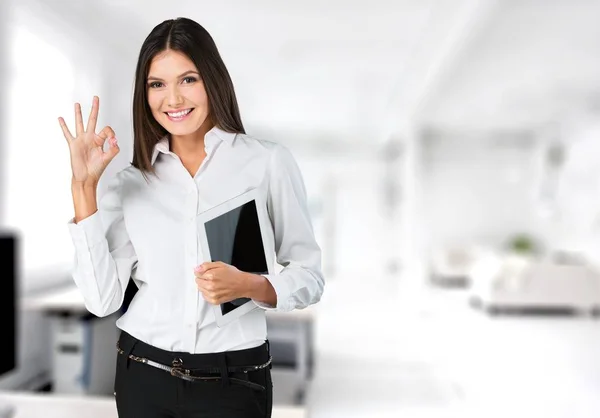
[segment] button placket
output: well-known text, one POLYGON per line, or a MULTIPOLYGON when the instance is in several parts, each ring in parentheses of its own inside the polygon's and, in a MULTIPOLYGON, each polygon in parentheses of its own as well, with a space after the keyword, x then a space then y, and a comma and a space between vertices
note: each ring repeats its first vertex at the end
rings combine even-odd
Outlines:
POLYGON ((198 289, 194 279, 194 275, 193 271, 198 263, 197 223, 196 218, 198 203, 198 190, 194 179, 190 179, 191 183, 186 194, 183 208, 186 219, 184 229, 184 234, 186 253, 185 259, 187 283, 185 287, 186 291, 185 304, 186 308, 184 314, 185 344, 190 352, 194 352, 196 340, 197 310, 198 289))

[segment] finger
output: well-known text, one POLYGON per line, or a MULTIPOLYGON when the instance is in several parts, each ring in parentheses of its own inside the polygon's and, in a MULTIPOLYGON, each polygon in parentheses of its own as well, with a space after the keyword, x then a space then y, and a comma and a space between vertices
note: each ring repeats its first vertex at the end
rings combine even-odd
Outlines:
POLYGON ((63 118, 59 116, 58 120, 65 138, 69 143, 71 141, 74 140, 74 139, 67 126, 63 118))
POLYGON ((105 141, 114 137, 115 137, 115 133, 113 129, 109 126, 104 127, 102 130, 95 138, 96 145, 100 146, 104 146, 105 141))
POLYGON ((212 269, 220 267, 224 265, 225 264, 220 261, 215 261, 217 262, 205 262, 196 267, 195 272, 199 272, 202 273, 212 269))
POLYGON ((196 277, 195 280, 196 284, 199 289, 202 289, 208 291, 212 291, 216 289, 216 286, 214 282, 209 280, 204 279, 200 277, 196 277))
POLYGON ((204 274, 196 273, 196 278, 195 276, 194 280, 201 280, 205 283, 211 283, 216 281, 215 278, 215 277, 212 273, 204 274))
POLYGON ((107 126, 103 128, 98 135, 100 137, 104 140, 108 139, 112 137, 115 137, 116 135, 114 131, 110 126, 107 126))
POLYGON ((75 103, 75 110, 76 130, 76 134, 77 136, 81 135, 84 131, 84 130, 81 111, 81 107, 79 103, 75 103))
POLYGON ((215 276, 214 271, 208 272, 199 271, 197 268, 194 272, 195 277, 198 278, 205 280, 210 281, 214 280, 215 276))
POLYGON ((200 293, 201 292, 204 299, 208 302, 212 304, 216 304, 216 299, 212 293, 206 290, 200 289, 200 293))
POLYGON ((105 163, 106 164, 107 164, 119 153, 120 149, 118 145, 117 138, 113 137, 109 139, 109 149, 103 153, 103 159, 105 163))
POLYGON ((96 96, 93 97, 92 107, 88 121, 86 132, 90 132, 95 133, 99 110, 99 98, 96 96))
POLYGON ((205 300, 209 303, 213 305, 219 305, 220 303, 220 298, 213 294, 208 292, 206 293, 203 292, 203 296, 205 300))
POLYGON ((209 296, 205 296, 205 300, 209 303, 213 305, 219 305, 218 300, 209 296))

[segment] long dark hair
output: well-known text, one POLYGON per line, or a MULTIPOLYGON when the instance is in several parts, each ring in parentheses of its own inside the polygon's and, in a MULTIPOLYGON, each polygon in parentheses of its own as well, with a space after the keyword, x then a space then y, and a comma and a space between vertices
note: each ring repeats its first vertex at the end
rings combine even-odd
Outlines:
POLYGON ((147 95, 147 78, 151 62, 156 55, 166 50, 173 50, 183 53, 194 63, 200 74, 208 97, 209 115, 215 125, 225 131, 235 133, 245 133, 241 118, 232 80, 213 39, 204 27, 192 20, 182 17, 164 21, 155 27, 142 44, 136 68, 133 103, 133 119, 134 149, 132 165, 140 170, 145 176, 149 173, 155 174, 151 161, 154 146, 168 133, 155 119, 148 104, 147 95))

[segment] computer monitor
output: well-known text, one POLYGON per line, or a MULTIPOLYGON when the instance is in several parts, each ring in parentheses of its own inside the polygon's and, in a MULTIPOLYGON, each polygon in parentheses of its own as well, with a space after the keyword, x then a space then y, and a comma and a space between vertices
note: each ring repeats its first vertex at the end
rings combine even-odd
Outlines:
POLYGON ((15 370, 17 366, 17 335, 16 328, 17 312, 16 293, 19 260, 18 257, 18 242, 17 235, 11 232, 0 231, 0 253, 1 257, 0 268, 0 318, 2 318, 1 328, 4 354, 0 356, 0 377, 15 370))

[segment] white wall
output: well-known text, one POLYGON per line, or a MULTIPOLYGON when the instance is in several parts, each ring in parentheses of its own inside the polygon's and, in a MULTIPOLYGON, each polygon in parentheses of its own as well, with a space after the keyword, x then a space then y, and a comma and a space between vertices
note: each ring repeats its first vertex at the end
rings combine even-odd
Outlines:
POLYGON ((385 165, 377 149, 372 146, 350 148, 327 151, 302 148, 291 144, 290 148, 296 156, 305 179, 310 201, 315 207, 315 228, 317 239, 323 250, 323 270, 328 279, 334 279, 338 277, 366 279, 382 277, 386 273, 391 257, 401 258, 400 251, 390 254, 392 246, 397 245, 395 237, 390 235, 390 215, 385 211, 384 185, 383 181, 385 165))
POLYGON ((595 120, 589 120, 585 123, 566 132, 566 159, 557 184, 555 211, 552 221, 554 226, 552 238, 555 248, 579 252, 594 262, 600 264, 600 124, 595 120))
POLYGON ((5 202, 5 224, 19 232, 21 248, 22 291, 29 292, 66 279, 66 270, 72 259, 71 243, 66 228, 66 222, 73 213, 70 192, 70 167, 69 152, 57 121, 58 116, 63 116, 73 126, 73 103, 79 92, 86 92, 86 96, 100 89, 101 84, 97 66, 98 58, 90 51, 86 54, 79 51, 69 42, 75 34, 67 29, 58 32, 59 23, 55 16, 32 13, 31 9, 16 7, 14 16, 9 26, 10 34, 9 64, 11 69, 11 85, 6 98, 10 104, 7 113, 8 120, 5 150, 7 155, 5 202), (29 113, 21 110, 29 107, 37 111, 29 113), (44 69, 42 74, 38 69, 41 62, 44 69))
POLYGON ((588 121, 584 124, 562 130, 559 123, 551 129, 518 133, 500 132, 463 133, 436 133, 424 139, 423 170, 422 180, 424 217, 424 232, 427 242, 426 247, 431 251, 439 245, 466 244, 478 244, 502 248, 513 233, 530 233, 539 240, 542 251, 548 252, 561 250, 581 253, 593 261, 600 262, 600 171, 598 164, 600 160, 600 125, 588 121), (545 149, 553 142, 564 143, 566 159, 554 178, 548 175, 552 172, 544 169, 545 149), (543 187, 548 191, 546 200, 541 200, 543 187))
MULTIPOLYGON (((7 107, 5 101, 0 100, 0 202, 1 204, 5 186, 5 151, 6 141, 5 137, 6 133, 6 126, 5 128, 6 118, 5 110, 7 107)), ((6 56, 8 49, 8 42, 9 42, 7 25, 11 15, 12 3, 0 2, 0 56, 6 56)), ((0 62, 0 86, 4 92, 8 87, 8 65, 7 60, 3 59, 0 62)), ((0 226, 4 226, 4 205, 0 204, 0 226)))
MULTIPOLYGON (((21 260, 18 292, 20 297, 25 297, 49 287, 72 282, 69 271, 72 259, 72 245, 66 225, 73 213, 70 185, 70 165, 68 149, 57 121, 58 116, 63 116, 71 128, 74 122, 73 105, 75 101, 81 101, 84 115, 88 114, 93 95, 99 95, 103 101, 98 124, 111 124, 119 136, 125 150, 130 149, 130 96, 136 56, 121 57, 122 51, 100 32, 90 31, 85 19, 103 20, 98 17, 61 12, 59 3, 52 7, 35 0, 24 0, 17 3, 2 3, 2 7, 12 7, 13 14, 0 12, 0 19, 5 19, 7 24, 0 26, 8 34, 0 39, 9 43, 0 45, 0 51, 11 59, 1 61, 10 71, 9 77, 0 77, 9 84, 0 106, 0 113, 8 122, 2 124, 0 188, 0 224, 21 233, 21 260), (22 111, 30 107, 32 112, 22 111)), ((28 387, 36 377, 50 369, 50 345, 47 320, 38 312, 20 311, 18 322, 18 370, 0 379, 0 387, 28 387)), ((132 153, 125 151, 111 165, 107 172, 114 172, 129 162, 132 153)))
POLYGON ((439 86, 428 100, 424 115, 428 122, 439 127, 466 127, 527 128, 589 107, 593 102, 597 102, 600 85, 600 57, 596 52, 599 48, 600 28, 596 21, 600 11, 600 2, 595 0, 578 2, 535 0, 494 1, 493 12, 485 22, 483 30, 469 36, 460 57, 449 66, 439 86))
POLYGON ((87 119, 93 95, 102 98, 98 126, 110 125, 115 129, 124 150, 107 169, 107 177, 128 164, 131 158, 131 97, 136 56, 115 44, 109 33, 95 32, 90 21, 100 16, 90 16, 94 8, 66 13, 57 6, 51 8, 35 0, 24 0, 15 5, 13 14, 9 23, 10 39, 8 64, 13 72, 7 98, 11 104, 6 115, 8 120, 4 149, 8 157, 5 166, 3 201, 4 224, 20 232, 22 239, 23 292, 35 291, 61 281, 70 280, 69 270, 72 260, 72 244, 66 226, 73 213, 70 185, 70 162, 68 149, 57 121, 58 116, 63 116, 74 133, 74 116, 73 105, 76 101, 81 103, 83 116, 87 119), (35 118, 20 109, 30 106, 36 109, 35 118), (38 70, 40 63, 44 69, 44 74, 38 70))
POLYGON ((476 243, 495 246, 503 246, 512 234, 524 232, 538 235, 541 227, 536 208, 536 191, 539 167, 536 163, 537 138, 534 133, 467 133, 439 133, 426 136, 423 140, 422 183, 426 241, 429 248, 447 244, 476 243))
MULTIPOLYGON (((0 388, 29 387, 37 379, 44 376, 45 371, 49 369, 49 352, 42 349, 49 341, 44 319, 42 315, 34 313, 17 312, 17 325, 16 329, 17 341, 17 368, 12 372, 0 377, 0 388)), ((4 100, 0 100, 0 202, 5 203, 6 197, 8 166, 8 143, 7 110, 11 104, 4 100)), ((0 55, 4 57, 8 56, 10 37, 8 24, 13 18, 12 3, 0 2, 0 55)), ((10 61, 3 59, 0 63, 0 81, 4 86, 3 91, 7 91, 10 87, 10 61)), ((0 203, 0 229, 6 229, 5 218, 6 206, 0 203)), ((17 293, 21 294, 23 284, 20 280, 17 284, 17 293)), ((15 305, 19 306, 18 300, 15 305)))

